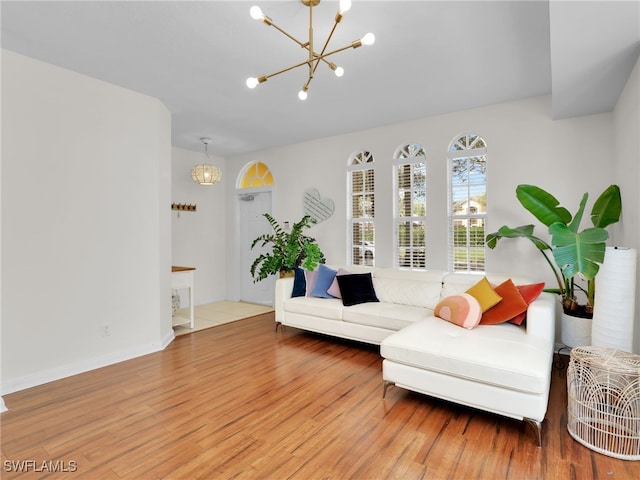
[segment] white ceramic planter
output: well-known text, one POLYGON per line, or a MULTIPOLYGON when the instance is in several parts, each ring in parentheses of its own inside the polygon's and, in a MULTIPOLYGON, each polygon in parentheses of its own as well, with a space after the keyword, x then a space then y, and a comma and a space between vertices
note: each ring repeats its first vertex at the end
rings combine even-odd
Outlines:
POLYGON ((572 348, 580 346, 591 346, 591 341, 592 319, 581 318, 568 315, 563 312, 561 314, 561 340, 564 345, 572 348))

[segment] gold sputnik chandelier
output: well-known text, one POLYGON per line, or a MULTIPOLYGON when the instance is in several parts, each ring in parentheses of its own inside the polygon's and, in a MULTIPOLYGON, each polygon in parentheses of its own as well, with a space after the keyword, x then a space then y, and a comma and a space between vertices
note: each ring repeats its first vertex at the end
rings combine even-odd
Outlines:
POLYGON ((375 41, 375 37, 372 33, 368 33, 360 39, 354 41, 350 44, 341 48, 327 52, 328 45, 337 26, 341 21, 345 12, 351 8, 351 0, 340 0, 338 12, 335 17, 335 22, 322 48, 318 53, 314 48, 313 27, 313 8, 319 4, 321 0, 300 0, 303 4, 309 8, 309 36, 306 42, 300 41, 275 24, 270 18, 263 13, 260 7, 256 6, 251 7, 250 12, 251 17, 275 28, 300 46, 308 51, 308 58, 299 63, 267 75, 257 77, 251 77, 246 80, 246 85, 252 89, 272 77, 307 64, 309 70, 308 79, 298 94, 299 100, 306 100, 307 92, 316 70, 320 62, 324 63, 340 78, 344 73, 344 69, 327 60, 327 57, 350 48, 357 48, 363 45, 372 45, 375 41))

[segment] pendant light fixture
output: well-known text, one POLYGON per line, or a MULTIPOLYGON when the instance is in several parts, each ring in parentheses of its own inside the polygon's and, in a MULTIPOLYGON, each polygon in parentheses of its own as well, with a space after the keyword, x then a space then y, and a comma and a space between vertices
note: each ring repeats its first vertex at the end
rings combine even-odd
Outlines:
POLYGON ((375 37, 372 33, 368 33, 360 39, 354 41, 350 44, 341 48, 327 52, 327 47, 338 24, 342 20, 344 12, 350 9, 352 0, 340 0, 334 24, 322 48, 318 53, 314 50, 313 27, 313 8, 319 4, 321 0, 299 0, 309 8, 309 36, 307 41, 303 42, 297 39, 278 26, 256 6, 251 7, 250 12, 251 17, 275 28, 308 52, 308 58, 299 63, 271 74, 258 77, 251 77, 246 80, 246 86, 252 89, 272 77, 304 65, 308 66, 309 72, 307 80, 298 94, 299 100, 306 100, 307 92, 316 70, 320 62, 324 63, 340 78, 344 73, 344 69, 327 60, 327 57, 350 48, 358 48, 363 45, 372 45, 375 41, 375 37))
MULTIPOLYGON (((193 167, 191 173, 193 181, 201 185, 213 185, 219 182, 221 178, 221 173, 219 168, 214 165, 207 163, 196 165, 193 167)), ((200 138, 205 147, 205 153, 207 161, 209 160, 208 145, 212 140, 209 138, 200 138)))

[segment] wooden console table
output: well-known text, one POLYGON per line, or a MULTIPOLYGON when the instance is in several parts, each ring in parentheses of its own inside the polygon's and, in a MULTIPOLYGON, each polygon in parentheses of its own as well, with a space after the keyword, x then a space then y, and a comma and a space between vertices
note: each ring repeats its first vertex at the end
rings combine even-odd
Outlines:
MULTIPOLYGON (((191 329, 195 328, 194 327, 195 316, 194 311, 194 295, 193 290, 194 278, 193 274, 195 270, 195 267, 176 266, 172 266, 171 288, 176 290, 183 289, 189 289, 189 304, 190 314, 188 323, 189 323, 191 329)), ((173 323, 173 326, 184 324, 188 322, 177 322, 179 323, 173 323)))

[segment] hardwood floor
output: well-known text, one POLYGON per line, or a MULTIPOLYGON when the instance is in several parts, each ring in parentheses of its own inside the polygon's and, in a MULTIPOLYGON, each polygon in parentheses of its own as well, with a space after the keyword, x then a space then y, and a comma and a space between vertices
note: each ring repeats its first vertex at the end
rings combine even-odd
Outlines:
POLYGON ((640 479, 640 462, 619 460, 593 452, 572 439, 566 431, 566 370, 554 368, 549 410, 543 426, 543 448, 537 448, 534 430, 521 422, 476 411, 393 387, 382 400, 381 360, 377 347, 337 340, 288 328, 274 333, 273 312, 179 337, 164 351, 5 396, 8 412, 2 413, 2 478, 153 479, 461 479, 640 479))

